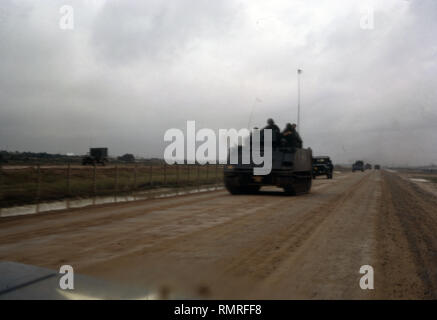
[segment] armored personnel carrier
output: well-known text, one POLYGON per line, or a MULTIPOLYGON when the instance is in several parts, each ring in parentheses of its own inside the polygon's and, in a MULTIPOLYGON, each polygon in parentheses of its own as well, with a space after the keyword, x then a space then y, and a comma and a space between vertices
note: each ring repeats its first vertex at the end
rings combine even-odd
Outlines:
POLYGON ((283 188, 286 194, 293 195, 307 193, 310 191, 312 180, 312 150, 310 149, 287 147, 274 145, 272 152, 272 169, 270 173, 266 175, 254 175, 254 168, 261 165, 255 165, 251 159, 250 164, 243 164, 241 154, 242 147, 238 146, 238 163, 234 164, 228 163, 224 169, 224 181, 226 189, 232 194, 257 193, 261 187, 271 185, 283 188))

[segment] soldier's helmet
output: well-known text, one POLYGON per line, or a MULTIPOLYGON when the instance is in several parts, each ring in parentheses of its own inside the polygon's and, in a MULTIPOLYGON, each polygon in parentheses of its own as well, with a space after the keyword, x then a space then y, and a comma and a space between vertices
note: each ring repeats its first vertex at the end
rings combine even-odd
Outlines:
POLYGON ((293 129, 296 129, 296 124, 293 123, 291 126, 293 129))
POLYGON ((274 120, 271 118, 270 117, 267 121, 268 125, 273 125, 274 124, 274 120))
POLYGON ((286 125, 286 129, 289 130, 291 130, 293 128, 291 123, 287 123, 286 125))

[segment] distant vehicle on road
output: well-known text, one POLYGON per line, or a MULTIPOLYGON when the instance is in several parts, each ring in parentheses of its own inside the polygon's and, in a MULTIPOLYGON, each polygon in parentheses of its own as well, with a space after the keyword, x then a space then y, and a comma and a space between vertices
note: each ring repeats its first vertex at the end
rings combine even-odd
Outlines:
POLYGON ((372 165, 368 163, 366 163, 365 166, 365 170, 367 170, 372 169, 372 165))
POLYGON ((124 154, 123 156, 119 156, 117 159, 120 161, 132 163, 135 162, 135 158, 133 154, 124 154))
POLYGON ((363 173, 364 169, 364 162, 360 160, 357 160, 352 166, 352 172, 358 171, 362 171, 363 173))
POLYGON ((375 170, 380 170, 380 165, 376 164, 374 167, 375 170))
POLYGON ((315 180, 317 176, 326 175, 327 179, 332 179, 333 175, 333 165, 331 160, 329 156, 315 156, 317 157, 313 157, 312 164, 312 175, 315 180))
POLYGON ((90 148, 89 155, 85 156, 82 160, 82 165, 94 165, 99 164, 104 165, 108 161, 107 156, 108 158, 108 148, 90 148))

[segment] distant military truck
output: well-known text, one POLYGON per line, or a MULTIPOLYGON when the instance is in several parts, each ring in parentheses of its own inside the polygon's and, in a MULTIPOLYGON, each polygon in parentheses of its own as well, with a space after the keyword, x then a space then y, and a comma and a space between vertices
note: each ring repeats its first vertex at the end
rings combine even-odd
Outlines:
POLYGON ((83 158, 82 163, 82 165, 94 165, 98 164, 105 165, 105 164, 108 160, 108 148, 90 148, 89 155, 83 158))
POLYGON ((380 170, 380 165, 376 164, 374 167, 375 170, 380 170))
POLYGON ((314 180, 318 176, 326 175, 327 179, 332 179, 333 175, 333 165, 331 159, 327 156, 317 156, 312 158, 312 175, 314 180))
POLYGON ((352 166, 352 172, 358 171, 362 171, 363 173, 364 169, 364 162, 360 160, 357 160, 352 166))
POLYGON ((368 163, 366 163, 365 166, 365 170, 371 170, 372 169, 372 165, 368 163))

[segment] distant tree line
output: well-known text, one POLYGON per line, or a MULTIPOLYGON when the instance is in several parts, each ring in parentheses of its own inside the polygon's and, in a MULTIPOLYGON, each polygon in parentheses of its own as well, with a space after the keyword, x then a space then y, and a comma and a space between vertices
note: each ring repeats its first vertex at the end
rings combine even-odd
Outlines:
MULTIPOLYGON (((31 163, 81 163, 84 156, 82 155, 51 154, 46 152, 28 152, 10 151, 0 150, 0 164, 4 164, 6 163, 10 164, 31 163)), ((121 162, 128 163, 139 162, 141 163, 158 165, 165 163, 163 159, 155 158, 151 158, 147 159, 143 158, 136 159, 133 154, 128 153, 118 157, 113 157, 109 159, 109 162, 114 163, 121 162)))
POLYGON ((124 156, 120 156, 117 158, 119 161, 128 162, 135 162, 135 158, 133 154, 131 154, 127 153, 127 154, 122 155, 124 156))
POLYGON ((21 152, 17 151, 13 152, 8 151, 0 150, 0 163, 8 163, 13 162, 11 163, 24 162, 66 162, 68 161, 73 162, 75 161, 79 162, 82 157, 80 156, 70 156, 59 154, 52 154, 44 152, 21 152))

